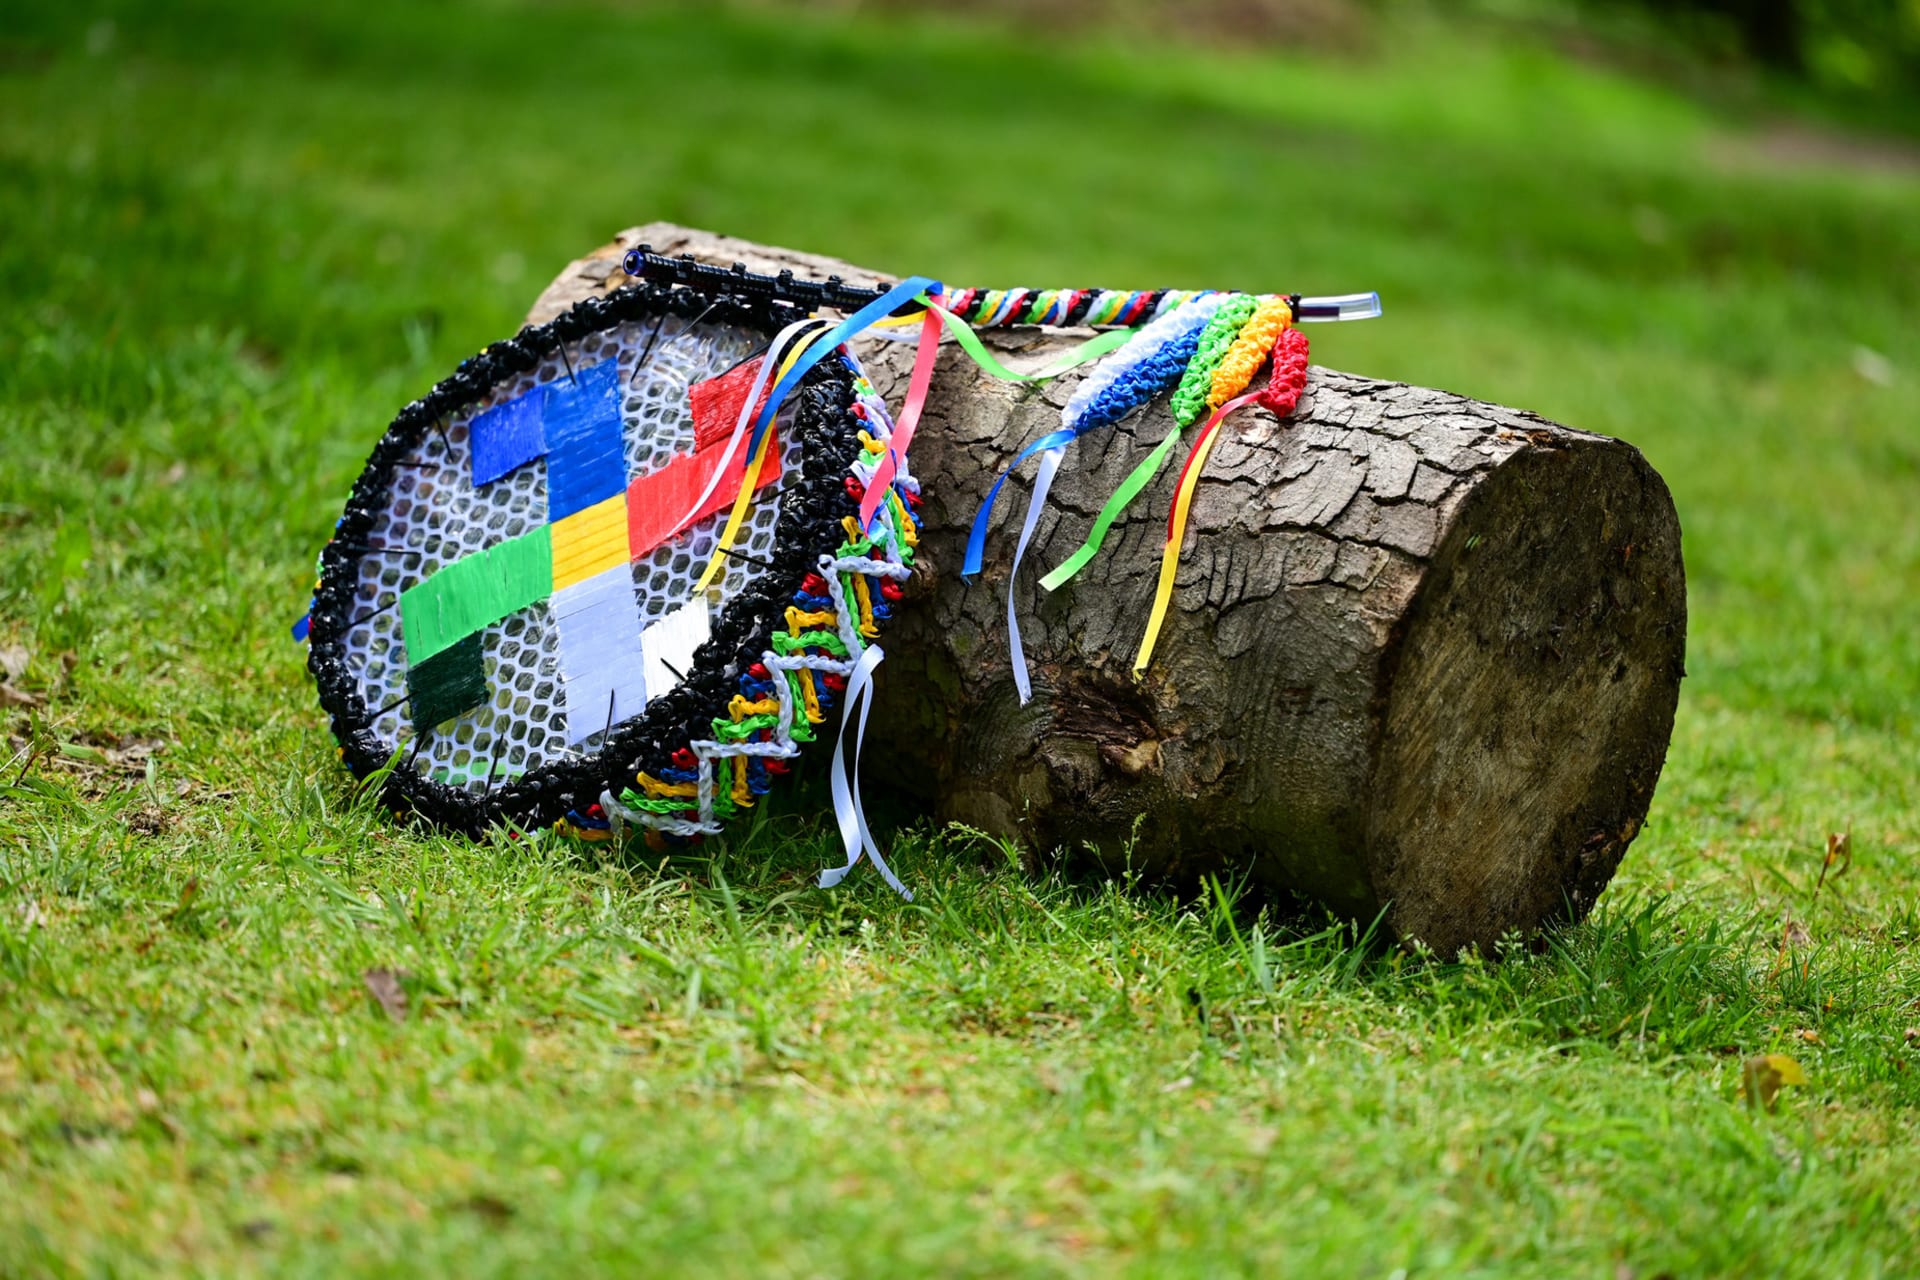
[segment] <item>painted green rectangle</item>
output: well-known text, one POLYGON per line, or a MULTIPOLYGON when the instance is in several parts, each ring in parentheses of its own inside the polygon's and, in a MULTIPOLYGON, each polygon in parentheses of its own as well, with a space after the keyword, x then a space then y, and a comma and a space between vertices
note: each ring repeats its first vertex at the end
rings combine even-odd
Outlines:
POLYGON ((401 593, 400 609, 409 663, 420 663, 482 629, 552 594, 551 526, 546 525, 445 566, 421 582, 401 593))
POLYGON ((427 659, 411 663, 406 678, 412 719, 417 732, 425 732, 482 704, 487 696, 481 637, 476 631, 427 659))
POLYGON ((499 544, 487 553, 494 573, 500 611, 489 623, 551 596, 553 591, 553 563, 551 545, 551 525, 543 525, 532 532, 499 544))

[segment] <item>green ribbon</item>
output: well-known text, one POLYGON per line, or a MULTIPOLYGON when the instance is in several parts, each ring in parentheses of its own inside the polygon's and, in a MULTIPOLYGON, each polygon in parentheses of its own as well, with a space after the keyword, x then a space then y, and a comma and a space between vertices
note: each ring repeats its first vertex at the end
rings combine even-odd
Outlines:
MULTIPOLYGON (((1058 376, 1120 347, 1134 336, 1136 329, 1119 329, 1106 331, 1072 349, 1033 373, 1020 373, 1007 368, 982 343, 972 327, 944 307, 939 307, 936 312, 957 344, 989 375, 1005 381, 1040 381, 1058 376)), ((926 305, 933 305, 923 293, 917 300, 926 305)))
POLYGON ((1083 545, 1041 580, 1042 587, 1049 591, 1055 590, 1079 573, 1098 553, 1111 526, 1123 511, 1153 479, 1165 464, 1181 436, 1182 428, 1176 425, 1157 448, 1130 473, 1099 512, 1083 545))

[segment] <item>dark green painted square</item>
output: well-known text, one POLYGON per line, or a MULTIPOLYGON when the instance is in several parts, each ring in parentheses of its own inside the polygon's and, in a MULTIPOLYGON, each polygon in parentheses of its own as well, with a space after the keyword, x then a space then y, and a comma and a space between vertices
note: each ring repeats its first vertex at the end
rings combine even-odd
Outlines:
POLYGON ((407 683, 412 719, 416 732, 421 733, 480 705, 486 700, 487 692, 481 643, 482 633, 475 631, 422 661, 412 664, 407 673, 407 683))

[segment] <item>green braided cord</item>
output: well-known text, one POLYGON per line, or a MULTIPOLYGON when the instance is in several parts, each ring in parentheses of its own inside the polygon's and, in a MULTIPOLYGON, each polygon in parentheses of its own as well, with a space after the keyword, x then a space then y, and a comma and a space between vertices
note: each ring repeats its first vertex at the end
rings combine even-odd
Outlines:
POLYGON ((824 648, 837 657, 844 659, 847 655, 844 641, 835 633, 815 630, 793 635, 777 632, 771 636, 771 645, 780 656, 786 656, 797 650, 811 646, 824 648))
POLYGON ((692 812, 698 808, 694 797, 664 797, 658 799, 642 796, 631 788, 626 788, 621 795, 621 803, 628 808, 667 815, 677 815, 692 812))
POLYGON ((1194 356, 1189 363, 1171 399, 1173 417, 1183 427, 1190 425, 1206 411, 1206 403, 1215 371, 1258 306, 1259 299, 1253 295, 1233 294, 1222 303, 1203 330, 1194 356))
POLYGON ((787 680, 791 694, 792 722, 789 730, 795 742, 812 742, 815 738, 815 733, 805 711, 804 695, 801 684, 801 671, 789 670, 782 673, 787 680))
POLYGON ((774 729, 778 718, 769 712, 748 717, 736 723, 728 720, 715 719, 711 724, 716 740, 737 742, 746 740, 751 734, 762 729, 774 729))

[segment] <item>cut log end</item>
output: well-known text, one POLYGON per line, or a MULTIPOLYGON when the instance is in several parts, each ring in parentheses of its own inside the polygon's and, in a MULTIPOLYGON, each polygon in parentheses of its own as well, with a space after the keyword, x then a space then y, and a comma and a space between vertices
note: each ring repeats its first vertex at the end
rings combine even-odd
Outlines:
MULTIPOLYGON (((1037 696, 1020 706, 1009 664, 1004 604, 1013 538, 1031 481, 1018 473, 1003 494, 984 572, 970 585, 957 578, 968 526, 990 483, 1026 442, 1054 428, 1074 375, 1039 389, 995 383, 950 350, 942 353, 912 460, 926 496, 920 575, 891 626, 871 752, 938 815, 1019 840, 1037 858, 1061 848, 1154 874, 1244 873, 1366 919, 1384 910, 1394 932, 1446 955, 1587 912, 1644 820, 1669 740, 1684 656, 1685 592, 1677 518, 1662 480, 1630 445, 1459 396, 1314 368, 1302 406, 1288 422, 1245 410, 1225 430, 1197 490, 1173 606, 1147 679, 1134 681, 1130 663, 1154 591, 1173 477, 1166 474, 1111 532, 1105 552, 1060 592, 1041 593, 1030 566, 1015 589, 1037 696)), ((1164 404, 1076 443, 1025 562, 1050 568, 1077 547, 1095 510, 1171 427, 1164 404)), ((571 265, 540 298, 536 319, 625 281, 618 253, 640 241, 728 265, 873 279, 849 264, 654 223, 571 265)), ((1085 335, 1027 329, 986 333, 988 344, 1040 363, 1085 335)), ((896 400, 913 354, 908 344, 857 344, 875 384, 896 400)))
POLYGON ((1645 819, 1669 740, 1684 657, 1685 602, 1678 527, 1666 486, 1636 450, 1591 437, 1570 448, 1529 448, 1499 468, 1466 500, 1408 610, 1383 688, 1367 825, 1369 876, 1398 933, 1448 953, 1469 942, 1490 950, 1507 931, 1586 914, 1645 819))

